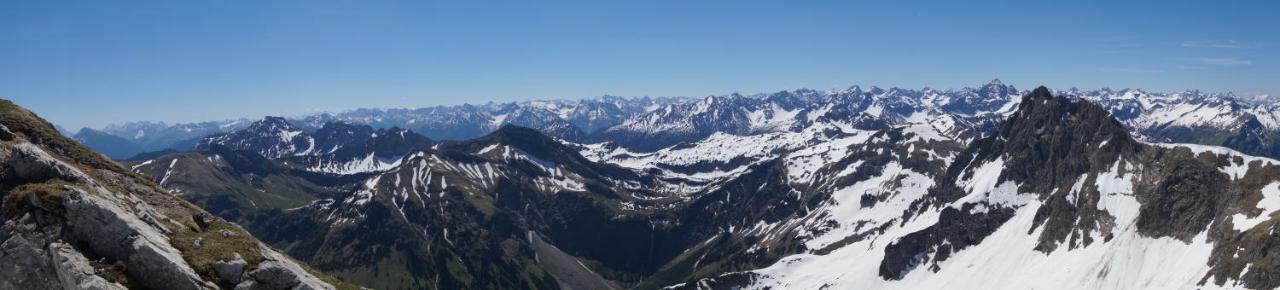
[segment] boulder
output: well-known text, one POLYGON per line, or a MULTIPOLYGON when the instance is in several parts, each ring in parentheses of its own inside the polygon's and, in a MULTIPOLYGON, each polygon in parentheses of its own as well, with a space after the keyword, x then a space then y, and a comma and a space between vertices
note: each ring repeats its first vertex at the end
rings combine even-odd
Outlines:
POLYGON ((237 254, 236 259, 228 261, 217 261, 213 263, 213 268, 218 275, 222 282, 234 285, 235 284, 239 284, 242 280, 243 273, 248 263, 237 254))
POLYGON ((54 178, 58 178, 75 182, 89 182, 88 176, 79 170, 56 159, 32 143, 20 143, 12 146, 12 150, 4 163, 14 172, 16 177, 22 181, 43 181, 54 178))
POLYGON ((15 139, 16 135, 6 126, 2 125, 0 125, 0 140, 6 141, 10 141, 15 139))
POLYGON ((49 247, 49 251, 54 268, 58 278, 64 289, 109 290, 124 290, 128 288, 117 283, 111 282, 95 274, 95 269, 83 255, 65 243, 52 243, 49 247))
POLYGON ((335 288, 319 279, 302 268, 297 264, 271 249, 263 247, 262 251, 264 260, 259 264, 257 269, 248 273, 248 279, 236 286, 236 290, 280 290, 285 289, 308 290, 331 290, 335 288))

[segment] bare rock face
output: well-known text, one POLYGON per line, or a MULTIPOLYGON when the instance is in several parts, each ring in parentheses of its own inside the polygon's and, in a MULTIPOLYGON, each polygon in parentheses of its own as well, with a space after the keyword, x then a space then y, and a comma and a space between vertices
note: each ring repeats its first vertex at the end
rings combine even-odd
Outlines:
POLYGON ((129 173, 120 166, 62 136, 32 113, 0 99, 0 262, 0 289, 126 289, 130 287, 153 289, 198 290, 231 288, 248 281, 267 286, 250 289, 335 289, 302 267, 252 238, 237 227, 215 217, 169 193, 145 179, 129 173), (255 269, 244 274, 244 269, 255 269))
POLYGON ((57 280, 53 271, 45 266, 50 264, 49 257, 21 236, 11 236, 0 245, 0 260, 6 261, 0 264, 0 288, 7 289, 57 289, 52 285, 44 284, 44 281, 57 280))
POLYGON ((140 277, 139 282, 146 286, 161 289, 208 289, 214 287, 200 278, 183 259, 181 253, 167 242, 165 237, 147 225, 135 216, 127 214, 125 210, 114 204, 92 195, 80 192, 68 196, 64 205, 67 209, 68 228, 72 236, 106 258, 124 261, 130 274, 140 277))
POLYGON ((880 262, 879 275, 888 279, 900 280, 909 272, 921 266, 926 266, 933 271, 938 268, 937 264, 945 260, 952 254, 979 243, 1014 215, 1013 210, 1004 208, 991 210, 987 212, 977 212, 972 205, 960 209, 950 208, 944 209, 938 223, 923 230, 907 235, 885 248, 885 258, 880 262))
POLYGON ((6 163, 14 177, 26 181, 43 181, 56 178, 71 181, 85 181, 89 178, 77 169, 60 161, 37 146, 30 143, 16 143, 8 151, 6 163))
POLYGON ((71 243, 83 244, 96 256, 125 263, 127 273, 141 286, 158 289, 216 289, 216 285, 205 281, 186 263, 181 252, 170 245, 166 236, 125 207, 132 207, 134 211, 154 212, 147 203, 130 203, 112 197, 119 195, 102 187, 76 168, 53 157, 31 143, 21 143, 8 148, 0 148, 0 155, 9 157, 4 164, 13 177, 3 181, 7 184, 25 183, 5 198, 6 207, 15 208, 26 198, 29 211, 37 211, 40 217, 16 221, 14 228, 32 227, 43 222, 52 222, 64 230, 61 234, 36 236, 40 244, 32 244, 23 236, 34 236, 41 233, 9 232, 17 235, 11 238, 16 260, 30 262, 26 271, 54 273, 58 279, 39 279, 38 283, 56 283, 66 287, 78 287, 90 289, 112 289, 112 285, 120 286, 95 275, 92 267, 83 262, 85 256, 66 244, 71 243), (57 180, 57 184, 44 183, 32 193, 21 189, 31 188, 32 181, 44 181, 57 180))
POLYGON ((80 253, 68 245, 63 243, 54 243, 49 245, 49 249, 56 273, 64 288, 68 288, 92 290, 104 290, 127 289, 126 287, 117 283, 111 282, 99 276, 95 275, 95 270, 88 260, 80 253))

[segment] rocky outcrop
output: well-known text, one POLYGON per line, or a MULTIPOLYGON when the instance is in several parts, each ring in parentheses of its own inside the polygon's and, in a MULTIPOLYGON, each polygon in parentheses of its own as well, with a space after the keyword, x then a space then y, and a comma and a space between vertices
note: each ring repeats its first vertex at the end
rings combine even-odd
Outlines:
POLYGON ((234 288, 240 290, 274 290, 279 289, 312 290, 332 289, 333 287, 309 274, 295 262, 272 250, 263 248, 264 261, 259 264, 257 269, 244 273, 243 281, 234 288))
POLYGON ((1139 200, 1142 204, 1137 222, 1138 230, 1152 236, 1170 236, 1189 241, 1196 235, 1205 230, 1214 219, 1226 212, 1233 202, 1242 198, 1242 191, 1230 183, 1229 177, 1211 166, 1189 157, 1179 158, 1167 165, 1169 169, 1168 175, 1156 182, 1152 191, 1138 193, 1139 200))
POLYGON ((128 173, 118 165, 62 136, 32 113, 0 100, 0 174, 0 262, 0 289, 124 289, 129 288, 203 290, 245 286, 249 289, 335 289, 332 285, 248 236, 237 228, 187 203, 140 177, 128 173), (211 262, 222 256, 244 256, 242 268, 256 269, 243 275, 254 279, 243 281, 221 281, 211 262))
POLYGON ((6 262, 0 264, 0 288, 7 289, 56 289, 58 285, 45 282, 58 280, 56 273, 52 270, 49 256, 26 239, 21 236, 9 236, 0 246, 0 259, 6 262))
POLYGON ((880 262, 879 275, 887 279, 898 280, 917 267, 928 265, 930 271, 938 271, 938 263, 946 260, 952 254, 979 243, 1013 216, 1013 210, 1007 208, 989 209, 985 211, 976 210, 974 204, 968 204, 961 208, 944 208, 938 223, 920 231, 909 234, 889 245, 885 249, 885 258, 880 262))
POLYGON ((52 256, 55 271, 64 288, 72 289, 103 290, 126 289, 123 285, 109 281, 96 275, 96 271, 87 259, 80 253, 65 243, 54 243, 49 245, 49 251, 52 256))
POLYGON ((127 213, 119 205, 70 187, 71 192, 64 201, 69 238, 76 242, 85 244, 98 255, 111 260, 124 261, 130 275, 136 277, 141 285, 158 289, 209 289, 215 287, 210 283, 204 282, 184 260, 181 253, 166 241, 166 237, 134 215, 127 213))

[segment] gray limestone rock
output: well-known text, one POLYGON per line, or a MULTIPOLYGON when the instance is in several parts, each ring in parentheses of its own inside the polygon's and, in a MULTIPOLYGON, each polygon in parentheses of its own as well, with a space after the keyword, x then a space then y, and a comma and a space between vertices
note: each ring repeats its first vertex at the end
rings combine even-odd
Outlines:
POLYGON ((0 289, 56 289, 59 285, 47 281, 58 281, 50 266, 49 256, 44 254, 42 250, 21 236, 14 235, 0 244, 0 263, 0 289))
POLYGON ((243 273, 248 263, 237 254, 236 259, 228 261, 218 261, 213 264, 213 267, 222 281, 231 284, 239 284, 242 280, 243 273))
POLYGON ((54 268, 60 282, 65 289, 108 290, 123 290, 127 288, 117 283, 111 282, 95 274, 94 268, 84 256, 70 246, 64 243, 54 243, 49 245, 49 251, 54 268))
POLYGON ((216 286, 202 280, 186 263, 178 250, 172 247, 164 236, 144 222, 117 205, 97 196, 72 189, 73 194, 68 194, 64 202, 67 213, 68 228, 71 236, 81 242, 85 243, 98 254, 109 259, 125 261, 126 268, 131 277, 137 277, 141 284, 155 289, 211 289, 216 286))
POLYGON ((283 289, 310 290, 329 290, 336 289, 303 269, 297 264, 271 249, 263 247, 262 251, 264 260, 259 264, 257 269, 248 273, 249 279, 236 286, 236 290, 283 289))

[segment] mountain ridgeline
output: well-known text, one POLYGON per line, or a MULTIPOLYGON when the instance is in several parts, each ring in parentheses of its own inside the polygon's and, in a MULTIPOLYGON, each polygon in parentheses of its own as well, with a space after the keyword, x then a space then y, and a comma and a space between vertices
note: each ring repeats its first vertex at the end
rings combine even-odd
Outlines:
POLYGON ((224 146, 232 149, 251 151, 266 158, 282 160, 284 165, 316 172, 339 174, 350 174, 381 170, 391 167, 410 151, 435 144, 432 140, 421 135, 399 128, 377 129, 363 125, 355 125, 339 122, 329 122, 312 132, 294 125, 289 121, 279 117, 266 117, 244 129, 228 133, 206 137, 197 144, 196 149, 205 149, 215 146, 224 146))
POLYGON ((0 261, 0 289, 330 289, 351 287, 312 270, 262 243, 235 225, 211 215, 142 177, 65 137, 52 126, 32 113, 6 100, 0 100, 0 218, 0 261))
MULTIPOLYGON (((842 121, 858 129, 877 130, 901 123, 913 115, 934 111, 966 116, 991 115, 990 121, 1000 120, 1015 109, 1021 96, 1030 93, 995 80, 978 87, 946 90, 862 87, 823 91, 804 89, 766 94, 713 96, 702 98, 626 98, 610 96, 577 100, 538 100, 515 103, 495 103, 412 109, 362 109, 333 114, 319 114, 289 120, 299 129, 314 131, 331 122, 368 125, 377 128, 402 128, 439 140, 464 140, 476 138, 509 124, 537 129, 551 136, 578 143, 612 142, 635 151, 652 151, 683 143, 699 141, 716 133, 749 134, 799 131, 819 123, 842 121)), ((1082 90, 1072 88, 1054 94, 1088 100, 1105 108, 1140 139, 1151 141, 1204 144, 1222 146, 1256 156, 1279 157, 1280 104, 1269 103, 1255 104, 1232 95, 1190 91, 1163 93, 1132 89, 1114 90, 1110 89, 1082 90)), ((232 132, 249 126, 250 122, 243 120, 168 125, 161 123, 142 122, 108 126, 99 131, 125 139, 128 143, 112 140, 82 139, 86 144, 119 160, 130 154, 111 152, 156 151, 166 149, 189 150, 203 136, 232 132)))
MULTIPOLYGON (((120 166, 100 158, 79 162, 114 166, 119 174, 207 210, 191 229, 199 233, 203 219, 233 225, 285 254, 338 280, 376 289, 914 289, 969 288, 1107 289, 1280 288, 1275 212, 1280 211, 1280 161, 1265 157, 1278 133, 1269 105, 1246 105, 1226 96, 1198 93, 1154 94, 1136 90, 1054 91, 1041 87, 1025 92, 995 81, 978 88, 947 91, 863 88, 824 92, 804 90, 757 96, 730 95, 695 99, 608 98, 405 110, 363 110, 298 119, 268 118, 201 138, 194 149, 142 155, 120 166)), ((230 282, 205 277, 201 259, 186 259, 195 274, 216 287, 228 287, 230 282)))

